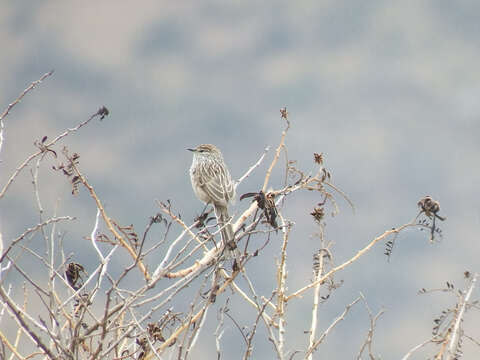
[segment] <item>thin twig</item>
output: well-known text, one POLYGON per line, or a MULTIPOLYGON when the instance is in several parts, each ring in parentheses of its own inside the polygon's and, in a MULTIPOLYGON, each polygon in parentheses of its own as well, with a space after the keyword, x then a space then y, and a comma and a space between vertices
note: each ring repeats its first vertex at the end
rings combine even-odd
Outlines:
POLYGON ((101 201, 97 195, 93 187, 89 183, 85 177, 80 171, 74 161, 69 158, 72 168, 78 177, 79 181, 85 186, 94 200, 97 206, 98 211, 99 210, 106 225, 109 230, 115 237, 123 248, 125 248, 132 258, 136 261, 137 265, 148 282, 150 280, 150 276, 146 267, 142 261, 137 260, 138 257, 136 252, 128 243, 118 231, 114 227, 111 220, 107 214, 103 205, 101 201))
POLYGON ((12 242, 9 246, 5 251, 0 257, 0 263, 2 263, 4 259, 8 254, 11 249, 20 241, 25 238, 29 234, 37 231, 43 227, 51 223, 57 222, 65 220, 71 220, 69 221, 75 220, 75 217, 67 216, 63 216, 61 217, 51 218, 41 223, 40 223, 33 227, 26 230, 25 232, 15 239, 12 242))
POLYGON ((244 355, 243 360, 247 360, 250 356, 252 352, 253 348, 252 347, 252 343, 260 318, 263 317, 263 313, 265 312, 265 309, 268 304, 273 298, 275 295, 275 290, 267 301, 265 301, 260 310, 259 310, 252 329, 247 339, 247 348, 244 355))
POLYGON ((360 291, 360 295, 364 303, 368 313, 370 322, 370 327, 368 332, 367 337, 362 346, 357 356, 357 360, 361 360, 361 356, 366 347, 368 347, 369 352, 369 356, 371 360, 375 360, 375 358, 372 352, 372 344, 374 332, 377 320, 384 313, 383 309, 378 312, 374 317, 372 313, 372 312, 363 294, 360 291))
POLYGON ((331 183, 327 181, 323 181, 324 184, 327 185, 333 189, 341 195, 348 203, 351 207, 354 213, 355 213, 355 207, 353 203, 347 195, 340 189, 331 183))
POLYGON ((474 288, 478 277, 478 273, 475 273, 471 281, 470 286, 462 300, 459 311, 456 318, 455 325, 454 325, 448 348, 447 359, 448 360, 455 358, 456 354, 455 354, 457 349, 460 336, 460 325, 463 320, 463 316, 465 312, 467 305, 469 301, 474 288))
POLYGON ((68 129, 59 135, 54 139, 48 143, 43 145, 40 150, 32 154, 24 160, 24 162, 17 167, 0 192, 0 199, 4 196, 9 187, 13 182, 18 175, 32 160, 41 155, 45 152, 45 149, 49 149, 53 145, 66 136, 77 131, 82 127, 86 125, 97 116, 103 117, 103 112, 105 108, 100 108, 96 113, 90 116, 90 117, 73 128, 68 129))
POLYGON ((18 350, 17 352, 17 347, 10 343, 7 338, 2 332, 0 329, 0 338, 1 342, 7 346, 12 352, 12 356, 10 358, 11 360, 14 354, 19 360, 25 359, 25 357, 19 354, 18 350))
POLYGON ((408 360, 413 353, 421 348, 426 345, 435 341, 433 339, 429 339, 417 345, 407 352, 401 360, 408 360))
POLYGON ((361 300, 360 296, 358 298, 348 305, 345 308, 341 315, 338 316, 322 334, 316 342, 308 349, 306 353, 305 358, 306 359, 314 352, 323 341, 329 333, 340 321, 344 320, 345 317, 349 311, 351 307, 361 300))
MULTIPOLYGON (((52 359, 56 358, 52 353, 49 348, 45 345, 41 339, 28 325, 22 316, 27 314, 21 310, 4 291, 0 285, 0 295, 5 303, 7 304, 10 310, 14 315, 16 319, 19 324, 29 335, 35 342, 37 346, 38 346, 52 359)), ((38 323, 30 317, 29 320, 33 322, 37 327, 44 331, 48 330, 43 326, 38 323)))
POLYGON ((282 132, 282 133, 279 145, 278 145, 273 159, 266 173, 265 180, 262 188, 263 192, 267 192, 266 191, 268 184, 272 171, 276 164, 278 160, 281 151, 284 146, 285 142, 286 135, 290 127, 290 124, 287 118, 285 117, 286 123, 287 121, 287 125, 285 128, 282 132))
POLYGON ((384 239, 390 235, 397 233, 408 227, 416 226, 416 224, 411 222, 398 227, 391 230, 386 231, 381 235, 375 238, 367 245, 362 249, 358 251, 356 255, 351 258, 338 266, 332 269, 319 279, 311 283, 296 291, 290 295, 286 297, 286 302, 296 297, 300 296, 308 290, 314 287, 319 283, 323 282, 335 273, 345 268, 349 265, 357 260, 366 253, 378 242, 384 239))
POLYGON ((220 308, 217 317, 217 326, 215 332, 214 331, 215 340, 217 355, 217 360, 220 360, 221 356, 221 354, 220 341, 223 336, 224 332, 224 330, 222 330, 224 323, 224 316, 225 314, 228 310, 228 304, 229 300, 227 297, 227 299, 224 306, 220 308))
MULTIPOLYGON (((243 298, 245 299, 247 303, 254 307, 259 313, 261 309, 257 303, 256 303, 251 299, 249 297, 233 280, 231 283, 232 288, 243 298)), ((271 323, 272 321, 271 317, 263 311, 262 315, 266 317, 267 321, 267 322, 271 323)), ((226 270, 222 270, 221 274, 226 278, 228 277, 226 272, 224 271, 226 270)), ((272 303, 270 302, 266 302, 270 305, 272 305, 272 303)))
MULTIPOLYGON (((198 239, 197 235, 192 232, 190 227, 187 226, 180 217, 175 215, 168 206, 166 206, 161 202, 157 200, 156 202, 163 212, 168 215, 183 228, 188 232, 191 237, 195 239, 198 243, 202 243, 203 242, 199 239, 198 239)), ((203 244, 204 250, 206 251, 210 250, 205 246, 207 245, 203 244)))
POLYGON ((22 100, 24 96, 40 84, 45 79, 53 74, 54 70, 49 71, 51 72, 46 73, 39 79, 33 82, 25 89, 23 91, 17 98, 14 102, 10 103, 5 110, 0 116, 0 121, 2 121, 9 113, 12 108, 22 100))
POLYGON ((253 170, 259 166, 265 157, 268 151, 269 151, 269 147, 267 146, 264 150, 263 154, 260 156, 259 160, 246 171, 245 174, 236 181, 235 186, 236 187, 248 177, 253 171, 253 170))

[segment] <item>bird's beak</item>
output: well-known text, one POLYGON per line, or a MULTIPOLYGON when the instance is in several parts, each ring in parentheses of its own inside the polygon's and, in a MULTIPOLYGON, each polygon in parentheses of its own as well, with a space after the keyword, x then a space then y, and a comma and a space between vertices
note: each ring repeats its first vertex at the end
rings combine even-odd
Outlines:
POLYGON ((186 150, 193 152, 194 152, 197 150, 192 148, 187 148, 186 150))

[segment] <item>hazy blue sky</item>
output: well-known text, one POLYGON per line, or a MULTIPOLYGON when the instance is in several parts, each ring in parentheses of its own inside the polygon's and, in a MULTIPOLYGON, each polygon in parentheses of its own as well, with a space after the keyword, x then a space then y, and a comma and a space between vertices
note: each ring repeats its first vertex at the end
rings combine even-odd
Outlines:
MULTIPOLYGON (((346 192, 356 205, 355 215, 339 196, 341 214, 327 221, 326 237, 334 242, 335 263, 342 262, 383 231, 411 220, 417 213, 416 202, 427 193, 439 200, 445 217, 442 242, 430 245, 425 234, 414 230, 401 234, 390 263, 386 261, 382 244, 336 278, 345 282, 321 310, 320 330, 362 291, 375 312, 383 306, 387 310, 379 323, 375 341, 376 353, 387 359, 398 358, 430 335, 434 317, 452 303, 446 295, 416 295, 418 289, 440 287, 448 280, 461 287, 463 271, 480 271, 478 230, 480 225, 479 187, 480 115, 480 3, 476 1, 436 1, 265 1, 189 1, 3 2, 0 13, 0 109, 6 107, 28 84, 53 68, 56 73, 13 110, 5 122, 5 139, 0 158, 0 182, 2 186, 19 163, 34 150, 33 142, 47 134, 50 138, 92 115, 103 104, 112 112, 104 121, 94 123, 66 141, 71 150, 80 153, 82 168, 106 204, 112 217, 143 230, 149 216, 156 212, 154 199, 171 199, 189 221, 203 208, 194 196, 187 175, 192 155, 184 149, 202 143, 214 143, 221 148, 233 176, 237 178, 257 159, 266 145, 276 146, 281 132, 279 108, 287 104, 292 127, 287 139, 290 159, 297 160, 299 168, 313 169, 312 152, 323 152, 334 183, 346 192)), ((68 227, 64 245, 80 259, 87 256, 82 236, 88 235, 95 216, 95 205, 84 191, 74 199, 64 178, 50 170, 47 163, 42 171, 40 185, 48 216, 60 198, 60 213, 78 216, 77 223, 68 227)), ((297 224, 292 234, 288 289, 293 290, 310 280, 312 251, 319 246, 311 236, 317 230, 308 215, 319 199, 308 193, 291 199, 286 215, 297 224)), ((38 219, 28 170, 0 201, 0 227, 5 242, 15 237, 38 219)), ((356 355, 369 327, 366 312, 359 306, 336 330, 321 349, 321 358, 349 359, 356 355)), ((257 284, 268 297, 274 285, 271 281, 280 239, 276 239, 247 269, 252 276, 262 268, 257 284)), ((291 306, 289 349, 302 349, 310 311, 309 298, 291 306)), ((239 188, 239 193, 260 190, 267 162, 239 188)), ((198 346, 198 354, 211 359, 214 353, 213 336, 206 335, 206 341, 198 346)), ((271 358, 271 344, 267 341, 255 343, 256 358, 271 358)), ((241 349, 236 328, 228 328, 224 346, 241 349)), ((472 319, 465 324, 478 339, 480 327, 472 319)), ((283 181, 280 170, 271 185, 277 188, 283 181)), ((232 211, 238 214, 247 204, 237 202, 232 211)), ((471 354, 480 352, 466 344, 471 354)))

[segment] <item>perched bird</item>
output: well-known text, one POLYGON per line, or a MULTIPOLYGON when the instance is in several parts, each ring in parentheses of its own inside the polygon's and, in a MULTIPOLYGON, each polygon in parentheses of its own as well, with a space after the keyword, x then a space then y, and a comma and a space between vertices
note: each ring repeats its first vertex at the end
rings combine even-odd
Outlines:
POLYGON ((228 169, 224 161, 222 154, 218 148, 211 144, 203 144, 193 148, 186 149, 193 152, 193 161, 190 170, 191 181, 194 192, 198 199, 208 204, 213 204, 218 223, 221 228, 222 241, 229 250, 234 250, 236 247, 232 225, 228 223, 230 219, 228 212, 228 205, 234 201, 235 195, 235 186, 228 169))

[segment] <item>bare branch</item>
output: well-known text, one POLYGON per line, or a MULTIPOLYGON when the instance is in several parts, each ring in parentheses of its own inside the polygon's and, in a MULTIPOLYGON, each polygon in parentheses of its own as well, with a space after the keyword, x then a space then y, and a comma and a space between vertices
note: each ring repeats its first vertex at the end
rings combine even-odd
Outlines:
POLYGON ((86 120, 80 123, 73 128, 68 129, 59 135, 54 139, 48 143, 42 145, 41 149, 27 157, 22 164, 17 167, 3 188, 0 192, 0 199, 4 196, 9 187, 13 182, 18 175, 32 160, 41 155, 52 146, 60 140, 68 135, 77 131, 82 127, 86 125, 93 119, 98 116, 103 118, 106 110, 108 112, 105 107, 101 107, 96 113, 92 115, 86 120))
POLYGON ((46 73, 39 79, 31 83, 17 98, 14 102, 10 103, 5 110, 0 116, 0 121, 1 121, 9 114, 10 110, 22 100, 24 96, 40 84, 45 79, 53 74, 54 70, 49 71, 51 72, 46 73))
POLYGON ((363 294, 361 292, 360 294, 361 298, 364 303, 368 313, 370 322, 370 327, 368 332, 367 337, 359 352, 357 356, 357 360, 361 360, 361 356, 366 347, 368 347, 369 355, 369 356, 371 360, 375 360, 375 357, 372 352, 372 344, 375 327, 376 326, 376 322, 380 316, 384 313, 383 309, 378 312, 374 317, 372 313, 372 312, 363 294))
POLYGON ((26 230, 25 232, 15 239, 12 242, 2 255, 0 257, 0 263, 2 263, 4 259, 12 248, 20 241, 26 237, 28 235, 37 231, 47 225, 51 223, 57 222, 65 220, 71 220, 69 221, 75 220, 75 218, 70 216, 61 216, 63 217, 51 218, 49 219, 41 223, 40 223, 33 227, 26 230))
POLYGON ((259 166, 265 157, 268 151, 269 151, 269 147, 267 146, 264 150, 263 154, 260 156, 259 160, 246 171, 244 175, 237 180, 235 186, 236 187, 248 177, 253 171, 253 170, 259 166))
POLYGON ((138 260, 137 254, 124 238, 116 229, 113 225, 111 220, 107 214, 102 203, 96 193, 93 187, 89 183, 86 179, 84 175, 80 172, 77 166, 73 160, 69 158, 71 165, 79 179, 80 182, 85 186, 96 203, 97 207, 101 214, 103 219, 109 230, 115 237, 123 248, 125 248, 132 258, 136 261, 137 265, 143 274, 146 280, 148 281, 150 280, 150 276, 143 262, 138 260))
POLYGON ((474 288, 478 277, 478 273, 475 273, 473 276, 469 287, 461 301, 460 308, 458 312, 451 336, 449 345, 448 347, 447 360, 454 359, 456 356, 456 352, 458 345, 460 334, 460 325, 463 320, 463 318, 467 305, 469 301, 474 288))
MULTIPOLYGON (((40 338, 36 333, 36 332, 31 329, 24 319, 24 317, 26 314, 23 310, 19 308, 5 292, 2 286, 0 286, 0 295, 2 299, 8 306, 11 311, 14 315, 17 321, 21 326, 29 335, 35 342, 37 346, 38 346, 52 359, 56 358, 55 357, 47 346, 40 338)), ((36 326, 44 331, 46 331, 45 327, 37 323, 31 318, 29 320, 35 323, 36 326)))
POLYGON ((421 348, 430 343, 434 342, 434 340, 433 339, 429 339, 425 341, 424 342, 417 345, 407 352, 403 358, 402 356, 402 360, 408 360, 412 354, 421 348))
POLYGON ((323 341, 329 333, 340 321, 344 320, 345 317, 349 311, 351 307, 361 300, 361 298, 359 297, 351 303, 345 307, 345 309, 340 316, 337 317, 330 325, 321 335, 317 341, 308 349, 306 353, 305 358, 306 359, 314 352, 323 341))
MULTIPOLYGON (((265 192, 266 192, 268 185, 268 184, 272 171, 276 164, 278 160, 281 151, 284 147, 284 146, 286 135, 290 127, 290 124, 286 115, 284 117, 283 115, 284 113, 282 113, 282 119, 286 120, 287 125, 283 131, 281 137, 279 145, 277 147, 274 157, 270 166, 267 171, 262 189, 264 193, 265 192)), ((287 114, 286 110, 285 108, 285 114, 287 114)))
POLYGON ((307 285, 286 297, 286 301, 290 301, 291 299, 302 295, 303 293, 317 285, 317 283, 322 283, 332 275, 337 272, 345 268, 357 260, 366 253, 378 242, 384 239, 390 235, 397 233, 408 227, 416 226, 417 225, 411 222, 398 227, 391 230, 386 231, 381 235, 372 240, 369 244, 362 249, 358 251, 356 255, 351 258, 340 265, 332 269, 318 280, 308 285, 307 285))

